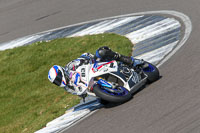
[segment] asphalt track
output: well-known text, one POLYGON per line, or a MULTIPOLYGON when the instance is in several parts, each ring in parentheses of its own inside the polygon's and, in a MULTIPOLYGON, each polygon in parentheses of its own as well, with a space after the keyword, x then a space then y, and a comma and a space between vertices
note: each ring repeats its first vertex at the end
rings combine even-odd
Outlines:
POLYGON ((199 63, 200 55, 199 34, 200 28, 199 24, 200 20, 200 0, 194 0, 187 1, 183 0, 139 0, 135 1, 131 0, 63 0, 11 0, 0 0, 0 42, 12 40, 16 38, 50 29, 99 18, 113 16, 130 13, 157 10, 175 10, 183 13, 189 16, 193 25, 193 30, 185 45, 179 50, 166 62, 160 67, 162 78, 158 81, 136 94, 132 100, 122 105, 108 108, 101 109, 89 117, 69 129, 65 132, 72 133, 80 132, 85 133, 103 133, 101 132, 112 133, 127 132, 134 133, 196 133, 200 133, 200 61, 199 63))

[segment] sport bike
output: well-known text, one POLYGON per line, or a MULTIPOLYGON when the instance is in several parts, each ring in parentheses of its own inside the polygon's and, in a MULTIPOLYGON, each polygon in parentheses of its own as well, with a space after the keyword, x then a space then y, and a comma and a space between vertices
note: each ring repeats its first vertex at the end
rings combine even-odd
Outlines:
POLYGON ((141 65, 137 66, 134 68, 126 65, 120 62, 118 62, 114 60, 107 62, 91 62, 81 66, 77 68, 76 73, 77 71, 75 82, 82 82, 82 86, 79 88, 80 93, 87 94, 93 96, 99 97, 101 99, 105 101, 117 103, 121 103, 127 101, 132 98, 132 94, 133 94, 138 91, 141 87, 147 85, 145 84, 151 83, 159 79, 159 71, 157 67, 150 63, 145 61, 144 64, 146 65, 141 65))

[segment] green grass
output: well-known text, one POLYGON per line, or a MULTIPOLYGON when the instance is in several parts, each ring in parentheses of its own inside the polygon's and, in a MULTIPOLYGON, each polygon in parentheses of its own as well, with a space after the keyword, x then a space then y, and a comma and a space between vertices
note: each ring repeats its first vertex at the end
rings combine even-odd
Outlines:
POLYGON ((3 51, 0 52, 0 133, 10 133, 33 132, 40 129, 46 125, 46 123, 50 121, 63 114, 69 108, 79 103, 80 99, 79 97, 70 94, 66 92, 61 88, 56 86, 48 81, 48 72, 51 67, 55 64, 63 66, 68 62, 79 57, 82 53, 86 52, 95 53, 96 49, 100 47, 105 45, 111 47, 113 50, 125 55, 131 55, 132 44, 127 38, 114 34, 101 34, 97 35, 87 36, 82 37, 68 38, 64 38, 58 39, 48 42, 38 42, 31 45, 25 46, 3 51))

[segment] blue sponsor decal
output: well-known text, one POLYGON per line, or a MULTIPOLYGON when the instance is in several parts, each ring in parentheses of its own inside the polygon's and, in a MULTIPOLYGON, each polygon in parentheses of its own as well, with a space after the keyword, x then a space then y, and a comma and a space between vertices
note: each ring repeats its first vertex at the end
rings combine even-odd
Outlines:
POLYGON ((93 68, 97 68, 99 66, 96 64, 99 64, 95 61, 93 68))
POLYGON ((64 81, 62 81, 62 84, 66 85, 64 81))
POLYGON ((77 87, 77 85, 78 79, 80 76, 79 72, 78 74, 77 72, 74 83, 77 87))
POLYGON ((54 65, 53 67, 55 70, 57 75, 58 71, 58 66, 54 65))

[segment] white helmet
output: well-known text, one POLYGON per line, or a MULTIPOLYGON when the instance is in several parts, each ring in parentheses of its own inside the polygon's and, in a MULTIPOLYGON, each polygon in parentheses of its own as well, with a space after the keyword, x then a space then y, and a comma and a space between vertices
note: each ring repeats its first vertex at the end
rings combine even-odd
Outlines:
POLYGON ((63 67, 56 65, 55 65, 51 68, 50 69, 48 73, 48 78, 50 81, 51 82, 57 85, 57 86, 64 87, 68 84, 69 80, 69 77, 67 73, 63 67))

